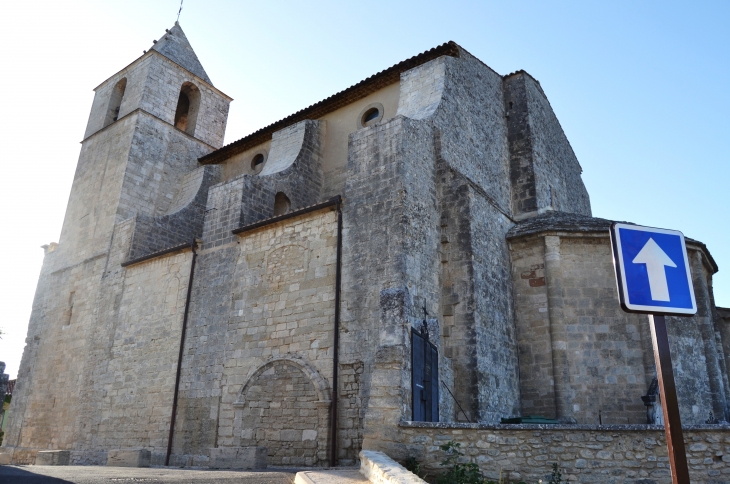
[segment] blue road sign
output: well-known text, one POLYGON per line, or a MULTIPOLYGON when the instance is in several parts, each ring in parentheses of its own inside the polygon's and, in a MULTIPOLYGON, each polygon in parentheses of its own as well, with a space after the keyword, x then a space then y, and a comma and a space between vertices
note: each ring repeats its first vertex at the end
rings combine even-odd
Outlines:
POLYGON ((694 315, 697 310, 688 258, 683 234, 677 231, 617 223, 613 223, 611 230, 611 236, 620 303, 624 311, 671 315, 694 315))

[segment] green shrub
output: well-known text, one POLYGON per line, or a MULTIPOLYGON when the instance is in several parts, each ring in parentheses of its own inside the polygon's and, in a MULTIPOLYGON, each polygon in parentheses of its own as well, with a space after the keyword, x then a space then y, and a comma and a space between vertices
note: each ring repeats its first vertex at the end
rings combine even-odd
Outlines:
MULTIPOLYGON (((476 463, 462 463, 458 461, 465 455, 461 450, 461 444, 453 441, 450 441, 440 447, 442 451, 446 452, 446 458, 440 465, 448 470, 438 477, 436 484, 510 484, 501 477, 498 483, 486 479, 476 463)), ((516 484, 525 484, 523 481, 516 484)))
POLYGON ((548 484, 560 484, 564 482, 562 479, 562 474, 559 467, 558 463, 553 463, 552 466, 552 472, 549 482, 548 480, 548 484))
POLYGON ((407 458, 404 462, 404 466, 407 470, 420 477, 424 479, 427 474, 423 473, 421 464, 416 458, 411 456, 407 458))
MULTIPOLYGON (((527 484, 523 481, 516 483, 509 481, 502 477, 500 471, 500 477, 498 482, 487 479, 475 463, 465 463, 459 462, 465 455, 461 448, 461 443, 450 441, 445 444, 440 446, 440 449, 446 453, 446 458, 439 464, 447 470, 436 479, 436 484, 527 484)), ((553 463, 550 477, 546 484, 563 484, 564 482, 560 468, 558 463, 553 463)), ((409 457, 405 462, 405 468, 423 478, 421 474, 422 468, 420 462, 414 457, 409 457)), ((544 482, 541 478, 538 483, 542 484, 544 482)))

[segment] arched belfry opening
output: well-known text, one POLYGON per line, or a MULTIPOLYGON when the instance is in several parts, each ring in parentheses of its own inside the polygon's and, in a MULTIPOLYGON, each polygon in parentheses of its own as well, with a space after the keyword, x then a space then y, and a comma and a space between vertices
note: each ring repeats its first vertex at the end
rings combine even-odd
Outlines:
POLYGON ((278 192, 275 196, 274 207, 274 216, 284 215, 284 214, 288 213, 291 207, 291 203, 288 197, 282 192, 278 192))
POLYGON ((191 135, 194 135, 196 124, 200 103, 200 91, 193 83, 185 82, 182 86, 179 96, 174 121, 175 127, 191 135))
POLYGON ((106 117, 105 119, 104 126, 105 127, 116 121, 119 117, 120 108, 126 88, 127 80, 126 78, 122 78, 114 87, 111 94, 106 117))

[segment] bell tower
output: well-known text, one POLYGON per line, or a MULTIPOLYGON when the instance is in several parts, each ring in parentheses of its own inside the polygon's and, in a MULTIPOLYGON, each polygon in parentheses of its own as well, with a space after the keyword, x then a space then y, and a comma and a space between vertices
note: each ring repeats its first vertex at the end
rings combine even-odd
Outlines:
MULTIPOLYGON (((141 269, 126 270, 119 264, 128 250, 135 223, 141 218, 153 219, 179 209, 180 202, 203 169, 196 160, 222 146, 231 98, 214 87, 177 21, 148 51, 95 88, 95 95, 81 148, 59 243, 48 245, 35 296, 16 394, 3 448, 10 448, 15 463, 30 463, 39 449, 79 450, 115 448, 120 429, 136 428, 124 420, 129 412, 115 387, 125 386, 126 395, 135 395, 134 405, 141 408, 143 399, 149 400, 143 420, 152 422, 147 439, 154 448, 165 446, 169 415, 155 406, 171 406, 177 343, 181 321, 178 285, 186 284, 187 271, 179 268, 190 264, 190 254, 185 254, 169 269, 150 277, 154 280, 140 294, 153 297, 158 289, 168 294, 148 303, 149 314, 142 316, 126 312, 126 297, 135 298, 141 284, 134 279, 141 269), (156 345, 172 349, 149 374, 131 374, 118 381, 119 375, 146 358, 142 349, 156 345), (142 321, 144 325, 138 331, 134 325, 142 321)), ((92 451, 85 462, 98 463, 92 451)))
POLYGON ((155 216, 166 211, 184 175, 198 167, 197 158, 222 146, 231 98, 215 88, 180 26, 177 22, 139 58, 95 88, 95 96, 86 129, 59 245, 60 252, 72 251, 76 258, 90 257, 107 245, 115 224, 138 214, 155 216))

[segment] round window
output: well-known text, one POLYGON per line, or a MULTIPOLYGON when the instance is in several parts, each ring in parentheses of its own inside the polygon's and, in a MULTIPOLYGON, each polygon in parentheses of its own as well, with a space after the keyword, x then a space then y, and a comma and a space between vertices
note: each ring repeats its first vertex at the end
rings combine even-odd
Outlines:
POLYGON ((261 171, 262 168, 265 161, 265 157, 263 153, 258 153, 252 158, 251 165, 251 170, 253 173, 257 173, 261 171))
POLYGON ((363 117, 362 121, 363 125, 366 125, 370 122, 377 119, 379 116, 379 110, 376 108, 370 108, 363 116, 363 117))
POLYGON ((368 127, 373 125, 377 123, 382 120, 384 111, 382 104, 378 103, 372 103, 364 108, 361 112, 358 121, 358 128, 368 127))

